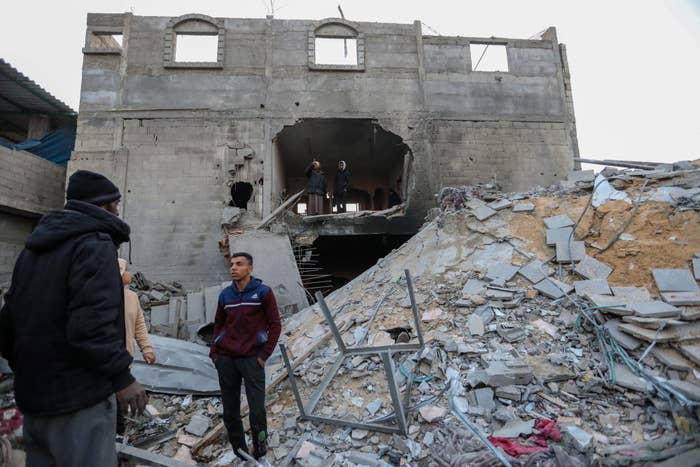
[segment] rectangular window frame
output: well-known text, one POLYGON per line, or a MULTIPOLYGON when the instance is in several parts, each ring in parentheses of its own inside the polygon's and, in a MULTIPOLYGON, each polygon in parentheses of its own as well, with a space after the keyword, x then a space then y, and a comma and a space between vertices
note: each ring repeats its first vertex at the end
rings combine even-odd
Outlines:
POLYGON ((470 65, 470 73, 487 73, 508 74, 512 73, 511 68, 510 58, 508 52, 509 46, 508 42, 498 41, 490 41, 486 40, 482 41, 479 40, 469 41, 470 65), (502 46, 505 48, 506 64, 508 70, 504 71, 492 70, 474 70, 475 63, 471 54, 472 50, 472 45, 502 46))
POLYGON ((82 50, 83 54, 90 55, 121 55, 125 45, 126 38, 123 31, 123 28, 119 27, 111 27, 89 26, 86 31, 85 41, 85 45, 82 50), (122 35, 122 43, 120 48, 109 48, 91 47, 91 36, 122 35))

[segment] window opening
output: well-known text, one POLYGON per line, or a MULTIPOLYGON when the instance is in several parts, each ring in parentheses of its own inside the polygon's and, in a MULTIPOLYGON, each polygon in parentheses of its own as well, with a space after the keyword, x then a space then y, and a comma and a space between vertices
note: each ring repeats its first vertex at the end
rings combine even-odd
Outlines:
POLYGON ((297 214, 303 215, 306 214, 307 210, 307 203, 298 203, 296 207, 296 210, 297 214))
POLYGON ((504 72, 508 72, 508 64, 506 46, 497 44, 485 44, 471 43, 470 48, 472 71, 481 71, 492 72, 497 71, 504 72))
POLYGON ((339 38, 315 37, 315 63, 318 65, 358 65, 357 48, 357 39, 353 38, 339 38))
POLYGON ((89 48, 96 49, 121 49, 123 45, 123 34, 114 34, 106 33, 92 32, 90 39, 89 48))
POLYGON ((347 203, 346 206, 346 211, 349 212, 357 212, 360 210, 359 207, 359 203, 347 203))
POLYGON ((212 62, 216 63, 218 60, 218 35, 205 35, 183 34, 176 34, 175 43, 175 62, 212 62))

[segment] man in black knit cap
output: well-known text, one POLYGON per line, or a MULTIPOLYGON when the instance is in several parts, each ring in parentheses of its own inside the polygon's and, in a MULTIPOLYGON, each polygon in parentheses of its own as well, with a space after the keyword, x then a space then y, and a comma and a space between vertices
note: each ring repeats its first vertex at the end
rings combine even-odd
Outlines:
POLYGON ((18 407, 24 414, 24 442, 27 453, 27 466, 116 466, 116 397, 123 409, 141 414, 147 401, 145 392, 129 371, 132 359, 125 347, 124 296, 117 261, 117 246, 129 240, 130 227, 119 219, 118 206, 121 196, 117 187, 103 175, 87 171, 77 171, 69 179, 65 209, 48 212, 40 221, 28 239, 16 263, 5 304, 0 313, 0 353, 8 359, 15 374, 15 396, 18 407))

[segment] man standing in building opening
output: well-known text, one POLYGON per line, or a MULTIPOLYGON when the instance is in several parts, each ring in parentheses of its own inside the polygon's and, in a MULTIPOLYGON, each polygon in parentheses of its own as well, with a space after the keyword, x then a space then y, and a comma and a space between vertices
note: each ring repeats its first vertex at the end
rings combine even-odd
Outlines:
POLYGON ((321 164, 315 158, 310 165, 305 169, 305 173, 308 179, 307 190, 308 198, 307 215, 315 215, 323 213, 323 208, 324 198, 327 192, 327 184, 325 176, 321 169, 321 164))
POLYGON ((346 203, 345 196, 350 184, 350 173, 345 162, 341 160, 338 164, 338 169, 334 179, 334 206, 336 207, 337 213, 346 213, 346 203))
POLYGON ((245 458, 237 450, 248 453, 240 412, 241 381, 244 383, 249 409, 249 417, 255 458, 260 459, 265 456, 267 443, 267 427, 265 407, 265 362, 275 348, 281 332, 281 324, 274 292, 259 279, 252 276, 254 258, 246 252, 231 254, 231 276, 234 282, 221 292, 215 317, 213 340, 210 351, 210 355, 218 372, 224 410, 223 417, 233 450, 241 459, 245 458))
POLYGON ((15 265, 11 286, 0 314, 0 353, 8 359, 15 374, 15 397, 18 406, 25 416, 23 428, 28 467, 43 466, 70 467, 117 466, 115 446, 117 399, 125 413, 130 407, 132 414, 141 414, 147 402, 146 392, 134 379, 129 370, 132 359, 125 346, 124 292, 117 262, 117 246, 129 240, 130 227, 118 218, 119 189, 103 175, 87 171, 77 171, 69 179, 64 209, 52 211, 45 215, 29 237, 15 265))

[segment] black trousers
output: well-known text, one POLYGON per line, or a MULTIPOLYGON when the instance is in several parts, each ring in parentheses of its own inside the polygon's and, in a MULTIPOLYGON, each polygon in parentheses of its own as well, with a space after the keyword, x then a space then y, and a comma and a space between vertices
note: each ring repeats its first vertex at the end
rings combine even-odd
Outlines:
POLYGON ((223 410, 223 420, 229 435, 229 440, 236 455, 239 448, 248 454, 240 413, 241 383, 245 384, 245 390, 249 408, 249 419, 252 435, 254 450, 253 456, 257 458, 264 456, 266 452, 267 430, 265 407, 265 377, 264 368, 259 365, 256 357, 234 357, 223 355, 217 355, 215 363, 218 373, 222 396, 223 410))
POLYGON ((337 213, 345 213, 346 211, 345 193, 344 192, 342 193, 334 193, 334 198, 333 196, 334 204, 334 205, 337 209, 337 213))

